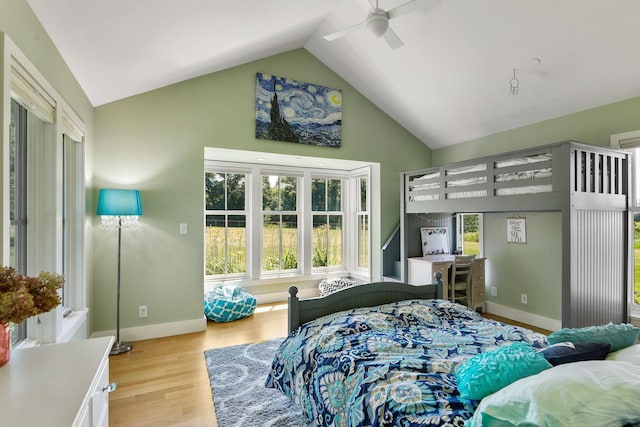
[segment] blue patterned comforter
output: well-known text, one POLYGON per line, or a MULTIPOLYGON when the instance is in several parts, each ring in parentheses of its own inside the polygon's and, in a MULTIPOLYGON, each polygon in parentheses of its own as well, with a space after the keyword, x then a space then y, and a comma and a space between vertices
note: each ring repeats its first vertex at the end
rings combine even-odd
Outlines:
POLYGON ((471 417, 479 402, 459 398, 454 370, 472 355, 507 343, 525 341, 538 348, 546 346, 546 336, 522 328, 484 319, 481 315, 458 304, 442 300, 413 300, 382 305, 372 308, 359 308, 328 315, 307 323, 290 334, 282 344, 274 359, 265 386, 279 389, 286 395, 318 426, 422 426, 463 425, 465 420, 471 417))

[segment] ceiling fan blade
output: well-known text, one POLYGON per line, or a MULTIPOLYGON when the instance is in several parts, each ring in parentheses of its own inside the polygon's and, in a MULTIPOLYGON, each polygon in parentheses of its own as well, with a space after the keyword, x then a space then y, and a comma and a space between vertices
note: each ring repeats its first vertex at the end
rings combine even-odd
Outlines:
POLYGON ((400 47, 404 45, 402 41, 398 36, 389 26, 383 36, 387 43, 391 49, 395 49, 400 47))
POLYGON ((390 20, 398 17, 412 13, 425 11, 440 0, 409 0, 409 1, 388 11, 387 14, 390 20))
POLYGON ((325 35, 323 38, 328 41, 333 41, 343 36, 352 31, 364 26, 366 22, 360 22, 360 23, 347 27, 339 31, 325 35))

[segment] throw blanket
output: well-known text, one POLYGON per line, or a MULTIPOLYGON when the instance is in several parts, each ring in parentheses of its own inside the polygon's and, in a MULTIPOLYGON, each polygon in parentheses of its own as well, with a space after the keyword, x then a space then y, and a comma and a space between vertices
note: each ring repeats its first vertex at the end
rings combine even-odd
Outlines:
POLYGON ((547 345, 545 336, 526 329, 485 319, 479 314, 461 305, 442 300, 413 300, 387 304, 371 308, 359 308, 325 316, 307 323, 291 333, 282 344, 273 361, 271 370, 266 381, 266 386, 279 389, 286 395, 318 426, 422 426, 461 425, 472 416, 478 402, 459 398, 454 370, 471 356, 498 346, 518 341, 528 342, 538 349, 547 345))

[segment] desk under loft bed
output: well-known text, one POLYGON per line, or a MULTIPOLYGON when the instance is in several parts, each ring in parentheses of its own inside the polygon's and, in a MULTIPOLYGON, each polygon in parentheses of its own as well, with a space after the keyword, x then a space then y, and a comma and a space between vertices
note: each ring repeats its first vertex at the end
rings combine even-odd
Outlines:
POLYGON ((420 229, 412 219, 424 213, 441 220, 443 225, 456 213, 560 211, 562 220, 562 327, 575 327, 612 322, 628 322, 632 291, 628 274, 629 232, 631 225, 628 209, 630 191, 629 154, 621 151, 569 141, 554 144, 404 173, 402 181, 401 226, 401 281, 407 280, 407 258, 422 255, 416 239, 420 229))

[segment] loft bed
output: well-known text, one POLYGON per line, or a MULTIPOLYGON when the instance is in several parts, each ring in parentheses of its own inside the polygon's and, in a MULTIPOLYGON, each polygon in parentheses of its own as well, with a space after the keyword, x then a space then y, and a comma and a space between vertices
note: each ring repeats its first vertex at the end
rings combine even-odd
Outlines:
MULTIPOLYGON (((434 213, 560 211, 562 215, 562 327, 577 327, 600 323, 628 321, 632 294, 628 288, 628 237, 629 223, 628 208, 630 193, 629 154, 625 152, 571 141, 559 143, 403 173, 401 219, 407 214, 434 213), (588 268, 598 264, 598 271, 588 268), (607 262, 603 262, 603 254, 607 254, 607 262)), ((406 241, 401 251, 401 258, 406 264, 407 250, 406 241)), ((402 229, 404 234, 411 232, 404 225, 402 229)))
POLYGON ((571 199, 582 206, 605 203, 608 208, 626 210, 628 187, 628 154, 624 152, 570 141, 502 154, 410 172, 404 174, 405 213, 442 212, 493 212, 517 210, 552 211, 562 211, 571 199))

